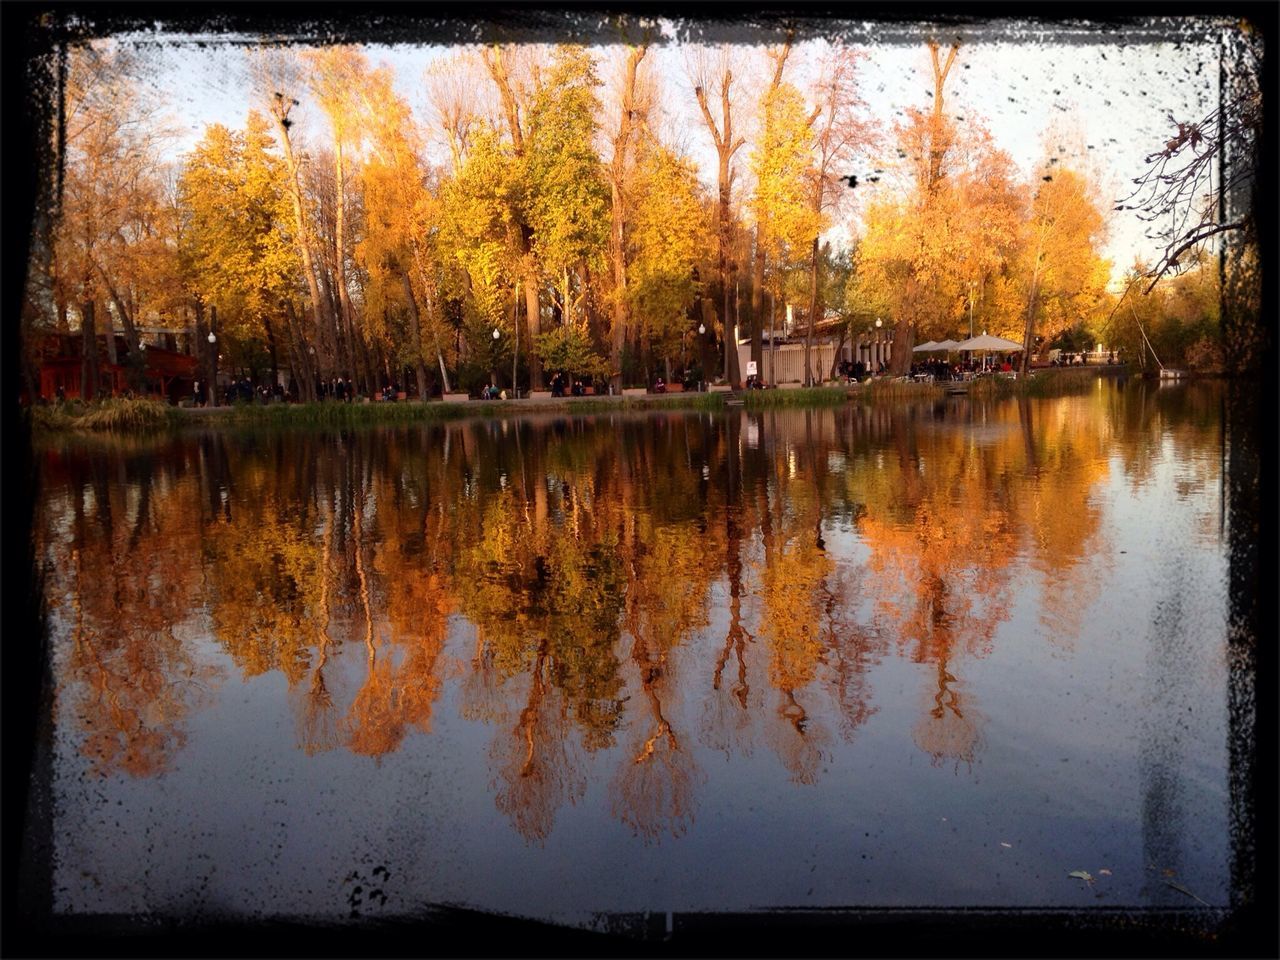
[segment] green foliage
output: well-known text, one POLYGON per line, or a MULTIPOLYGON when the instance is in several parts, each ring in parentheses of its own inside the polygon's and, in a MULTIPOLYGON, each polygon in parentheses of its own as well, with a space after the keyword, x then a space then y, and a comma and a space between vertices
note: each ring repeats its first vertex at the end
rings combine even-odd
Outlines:
POLYGON ((584 262, 597 264, 606 248, 609 225, 609 192, 594 145, 599 107, 595 91, 599 85, 591 55, 581 46, 564 46, 557 48, 545 83, 539 88, 530 113, 531 134, 526 149, 527 192, 522 203, 533 232, 533 248, 546 276, 555 279, 584 262))
POLYGON ((271 150, 273 142, 262 115, 251 111, 244 131, 232 131, 215 123, 186 159, 179 181, 179 200, 185 219, 178 250, 192 285, 207 301, 220 307, 219 335, 234 339, 263 341, 263 320, 279 313, 281 299, 292 295, 300 270, 286 190, 284 163, 271 150))
POLYGON ((574 325, 566 325, 539 336, 535 350, 548 371, 564 371, 571 376, 588 376, 592 378, 605 378, 608 374, 608 364, 594 349, 586 332, 574 325))
POLYGON ((765 103, 763 130, 759 143, 751 158, 751 166, 758 182, 753 201, 755 219, 761 225, 761 239, 771 262, 796 263, 809 255, 809 246, 825 225, 823 216, 813 209, 817 172, 814 168, 810 130, 803 96, 795 86, 785 82, 770 93, 765 103))
POLYGON ((461 272, 448 275, 446 293, 457 293, 464 302, 464 311, 475 319, 477 326, 494 325, 508 310, 512 287, 518 271, 511 232, 514 228, 507 198, 515 171, 515 159, 491 128, 482 127, 477 134, 464 166, 457 178, 448 182, 443 190, 440 241, 442 252, 461 272))
MULTIPOLYGON (((696 171, 692 162, 658 146, 641 156, 634 179, 634 212, 628 237, 629 261, 627 300, 641 336, 660 357, 672 358, 679 353, 682 337, 691 329, 690 310, 703 285, 694 279, 694 267, 710 244, 711 228, 700 194, 696 171)), ((642 379, 633 368, 631 382, 642 379)))

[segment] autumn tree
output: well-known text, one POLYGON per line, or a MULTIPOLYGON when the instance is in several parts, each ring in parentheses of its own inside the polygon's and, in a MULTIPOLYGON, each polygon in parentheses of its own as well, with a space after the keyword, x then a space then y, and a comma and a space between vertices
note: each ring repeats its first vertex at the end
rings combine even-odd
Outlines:
POLYGON ((1095 252, 1103 239, 1104 224, 1081 176, 1072 170, 1060 169, 1045 176, 1033 195, 1024 249, 1029 276, 1020 375, 1026 376, 1034 349, 1038 326, 1051 336, 1082 317, 1095 313, 1104 296, 1111 265, 1095 252))
POLYGON ((821 64, 819 77, 814 88, 816 103, 809 118, 813 149, 808 188, 815 229, 811 243, 810 264, 810 287, 805 345, 805 384, 812 384, 811 352, 814 324, 820 317, 820 233, 825 224, 824 216, 827 211, 847 204, 849 193, 844 182, 850 161, 873 142, 872 127, 858 115, 863 104, 857 93, 856 70, 858 54, 852 49, 839 44, 828 49, 821 64))
MULTIPOLYGON (((814 208, 816 181, 819 176, 813 165, 810 117, 799 89, 790 83, 776 83, 769 88, 762 111, 761 133, 751 159, 756 185, 752 205, 757 227, 757 260, 773 264, 773 284, 776 294, 781 295, 785 276, 798 267, 823 228, 822 213, 814 208)), ((788 52, 785 47, 774 55, 779 77, 788 52)))
POLYGON ((529 114, 531 133, 527 142, 527 176, 526 217, 533 231, 532 246, 544 276, 559 292, 556 309, 563 325, 585 326, 581 308, 586 296, 588 271, 599 265, 607 243, 609 192, 601 174, 602 166, 594 148, 599 107, 596 91, 599 84, 592 58, 583 47, 557 47, 546 77, 531 105, 529 114))
MULTIPOLYGON (((873 239, 870 226, 859 263, 885 265, 884 278, 893 286, 888 295, 895 320, 890 368, 894 375, 903 375, 910 366, 918 325, 937 310, 941 298, 933 279, 941 267, 954 258, 946 242, 952 235, 946 228, 947 214, 943 183, 951 170, 952 148, 956 134, 954 122, 944 114, 944 87, 960 46, 953 43, 942 60, 936 39, 928 43, 934 83, 932 111, 908 108, 906 123, 898 125, 899 157, 907 160, 912 183, 912 192, 905 211, 908 219, 904 229, 891 225, 883 254, 873 239)), ((893 212, 870 210, 867 218, 878 216, 898 219, 893 212)), ((875 285, 874 269, 867 280, 875 285)))
POLYGON ((285 332, 280 327, 297 314, 282 307, 294 298, 299 266, 296 246, 291 235, 284 164, 270 149, 272 141, 264 116, 251 110, 244 131, 232 131, 220 125, 213 125, 184 161, 178 194, 185 221, 182 246, 198 311, 211 304, 222 309, 221 334, 240 341, 265 339, 271 351, 273 383, 278 350, 286 345, 291 352, 290 367, 307 377, 306 334, 294 324, 285 332))
POLYGON ((438 196, 432 193, 420 159, 424 148, 407 104, 394 92, 389 67, 365 73, 354 93, 365 110, 365 134, 370 150, 359 168, 364 230, 354 250, 367 279, 364 290, 366 325, 377 330, 386 348, 400 365, 413 368, 421 397, 427 397, 426 365, 431 357, 437 363, 445 391, 450 388, 445 361, 435 264, 436 244, 441 208, 438 196), (407 321, 407 337, 378 321, 394 311, 403 313, 407 321))
POLYGON ((59 275, 52 286, 58 315, 73 307, 78 316, 84 344, 81 395, 94 398, 99 392, 98 322, 105 321, 108 359, 115 362, 114 320, 120 320, 130 354, 126 367, 131 388, 140 390, 143 360, 137 328, 149 294, 143 276, 146 257, 164 253, 158 216, 164 203, 159 152, 166 134, 157 117, 157 106, 136 81, 137 60, 123 45, 87 44, 69 51, 62 139, 58 145, 63 161, 52 254, 59 275))
MULTIPOLYGON (((531 110, 533 97, 540 83, 536 48, 513 45, 495 45, 481 49, 481 60, 498 93, 501 106, 500 112, 515 161, 507 171, 512 186, 503 195, 512 231, 520 280, 525 302, 525 340, 531 344, 542 330, 539 302, 539 266, 532 248, 533 225, 529 221, 521 170, 526 153, 526 141, 532 134, 531 110)), ((536 354, 531 354, 530 369, 533 390, 542 388, 542 366, 536 354)))
POLYGON ((678 157, 659 143, 647 144, 630 183, 635 207, 627 240, 630 264, 630 281, 624 294, 632 315, 637 318, 636 331, 641 342, 647 381, 649 377, 649 357, 655 349, 664 362, 665 378, 672 377, 671 360, 678 354, 689 327, 688 314, 700 291, 694 269, 710 237, 710 225, 705 217, 696 171, 689 160, 678 157))
POLYGON ((735 134, 734 119, 737 57, 727 45, 713 51, 700 49, 688 69, 703 119, 716 151, 718 194, 716 210, 717 245, 718 305, 723 305, 721 320, 725 354, 725 378, 734 385, 741 382, 735 341, 729 318, 730 265, 729 252, 732 242, 732 218, 731 201, 734 156, 745 143, 745 138, 735 134), (713 115, 711 103, 717 101, 719 120, 713 115))
POLYGON ((609 251, 613 288, 611 292, 612 324, 610 335, 610 375, 614 388, 620 391, 622 386, 622 355, 628 338, 629 306, 627 295, 627 259, 626 226, 632 211, 637 209, 636 198, 629 195, 633 161, 637 145, 647 130, 655 93, 655 86, 650 68, 644 60, 649 47, 647 41, 626 47, 615 59, 609 94, 609 106, 613 115, 607 137, 611 153, 605 170, 610 190, 610 234, 609 251))

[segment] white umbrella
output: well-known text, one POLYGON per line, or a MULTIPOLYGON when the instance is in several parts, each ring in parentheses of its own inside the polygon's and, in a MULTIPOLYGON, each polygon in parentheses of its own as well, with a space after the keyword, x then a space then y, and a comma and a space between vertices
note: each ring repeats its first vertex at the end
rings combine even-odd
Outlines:
MULTIPOLYGON (((992 352, 1003 352, 1022 351, 1023 345, 1004 338, 987 335, 984 331, 983 334, 960 343, 956 346, 956 350, 987 353, 992 352)), ((986 364, 984 358, 984 369, 986 364)))
POLYGON ((960 349, 960 344, 956 341, 949 339, 936 343, 936 349, 951 351, 955 351, 960 349))
POLYGON ((1023 345, 1007 339, 983 334, 955 345, 954 349, 965 351, 985 351, 1004 352, 1019 351, 1023 349, 1023 345))
POLYGON ((932 340, 914 347, 913 352, 930 352, 939 349, 939 345, 932 340))

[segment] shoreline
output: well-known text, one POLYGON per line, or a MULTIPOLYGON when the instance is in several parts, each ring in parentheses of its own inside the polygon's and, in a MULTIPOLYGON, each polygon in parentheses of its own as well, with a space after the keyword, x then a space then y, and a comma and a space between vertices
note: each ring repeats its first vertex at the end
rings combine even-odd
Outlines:
MULTIPOLYGON (((954 397, 955 384, 901 382, 883 378, 867 382, 845 385, 644 395, 453 401, 324 401, 313 403, 244 403, 214 407, 178 407, 146 399, 114 400, 90 407, 73 401, 66 405, 34 408, 31 414, 33 434, 50 435, 175 431, 190 428, 334 428, 438 422, 462 419, 521 417, 529 415, 588 416, 602 413, 692 410, 718 411, 737 406, 750 410, 790 407, 829 407, 858 402, 881 403, 910 403, 954 397)), ((988 400, 1023 394, 1040 395, 1067 392, 1099 378, 1132 375, 1127 367, 1118 365, 1083 368, 1056 368, 1036 371, 1036 379, 1027 381, 999 378, 970 382, 965 390, 969 399, 988 400)))

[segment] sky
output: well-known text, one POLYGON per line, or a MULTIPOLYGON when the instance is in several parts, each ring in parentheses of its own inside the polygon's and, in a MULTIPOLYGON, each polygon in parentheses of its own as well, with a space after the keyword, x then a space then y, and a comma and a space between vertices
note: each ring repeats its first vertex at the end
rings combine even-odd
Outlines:
MULTIPOLYGON (((1218 47, 1210 24, 1180 42, 1131 42, 1123 33, 1104 33, 1091 43, 1065 42, 1062 34, 1005 31, 962 45, 946 87, 946 113, 983 123, 1030 181, 1050 154, 1065 148, 1061 162, 1087 168, 1108 200, 1120 201, 1130 193, 1132 180, 1145 170, 1144 157, 1162 147, 1178 121, 1198 121, 1216 107, 1218 92, 1218 47)), ((138 45, 149 61, 145 82, 167 106, 176 134, 170 145, 175 161, 199 139, 208 123, 240 127, 254 102, 246 44, 258 38, 151 33, 120 36, 119 41, 138 45)), ((866 173, 892 165, 892 125, 908 107, 929 108, 933 79, 923 33, 919 43, 876 43, 873 28, 868 41, 853 44, 865 54, 858 72, 867 114, 888 132, 881 155, 866 157, 847 173, 858 175, 860 191, 846 216, 827 235, 838 246, 846 246, 860 231, 859 211, 879 188, 866 182, 866 173)), ((652 53, 662 82, 667 130, 700 166, 702 179, 709 188, 715 187, 715 154, 685 72, 690 46, 670 41, 652 53)), ((430 64, 456 48, 398 43, 363 47, 372 64, 388 63, 395 72, 397 88, 422 124, 432 120, 423 74, 430 64)), ((1133 212, 1105 210, 1110 232, 1103 253, 1113 261, 1113 285, 1137 257, 1154 261, 1164 246, 1143 236, 1149 228, 1133 212)), ((803 90, 819 51, 817 41, 800 42, 788 63, 788 78, 803 90)), ((740 43, 747 84, 762 82, 765 72, 762 46, 740 43)), ((297 130, 304 138, 324 123, 317 108, 301 97, 297 130)), ((736 155, 740 170, 734 191, 746 184, 751 142, 736 155)), ((432 160, 444 162, 442 146, 436 146, 432 160)), ((603 58, 612 50, 593 47, 603 58)))

